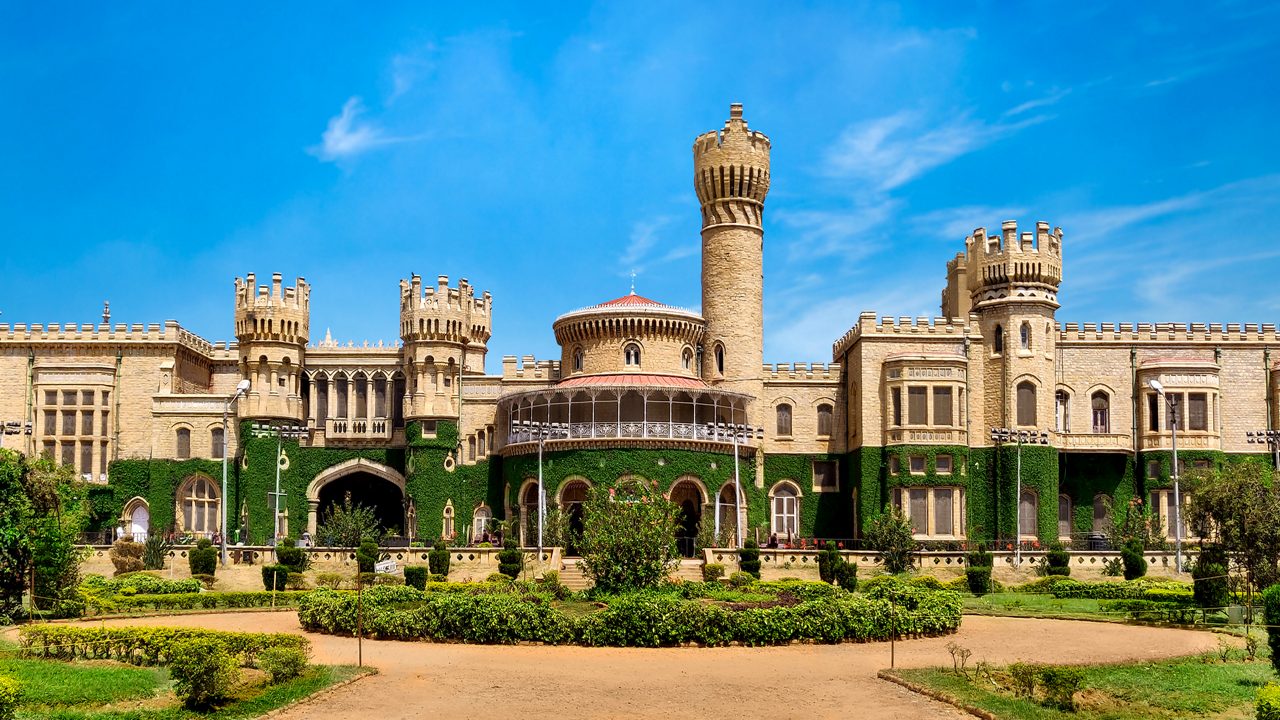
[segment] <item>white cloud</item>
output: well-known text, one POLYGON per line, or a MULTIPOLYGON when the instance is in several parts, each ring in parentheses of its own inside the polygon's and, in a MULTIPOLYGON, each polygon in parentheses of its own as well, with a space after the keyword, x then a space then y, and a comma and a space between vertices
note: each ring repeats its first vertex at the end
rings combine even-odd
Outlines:
POLYGON ((797 234, 788 245, 788 260, 802 262, 818 258, 837 256, 849 263, 867 257, 881 249, 872 238, 872 230, 885 225, 893 215, 900 203, 894 199, 883 198, 869 203, 856 203, 848 209, 779 211, 775 214, 777 221, 797 234))
POLYGON ((308 149, 309 153, 326 162, 333 162, 361 154, 377 147, 418 139, 414 137, 396 137, 388 135, 374 123, 360 119, 364 109, 361 98, 352 96, 344 105, 340 114, 330 119, 322 137, 321 144, 308 149))
POLYGON ((1052 106, 1070 94, 1071 90, 1070 88, 1062 90, 1056 90, 1044 97, 1024 102, 1004 112, 1002 117, 1012 117, 1038 108, 1052 106))
POLYGON ((1028 210, 1024 207, 1010 206, 970 206, 943 208, 918 215, 911 219, 911 226, 922 235, 937 237, 956 244, 957 248, 962 247, 961 241, 968 236, 976 227, 997 227, 1000 222, 1009 219, 1016 219, 1028 210))

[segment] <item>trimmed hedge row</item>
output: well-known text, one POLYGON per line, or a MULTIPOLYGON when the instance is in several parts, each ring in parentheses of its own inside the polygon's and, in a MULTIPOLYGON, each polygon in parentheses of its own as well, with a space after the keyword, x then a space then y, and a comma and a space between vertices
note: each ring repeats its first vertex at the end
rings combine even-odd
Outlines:
POLYGON ((1149 580, 1094 582, 1084 582, 1057 576, 1052 576, 1013 588, 1015 592, 1038 593, 1051 594, 1057 598, 1110 600, 1137 599, 1192 604, 1194 600, 1191 587, 1175 581, 1165 582, 1154 582, 1149 580))
POLYGON ((121 596, 110 598, 97 598, 90 605, 99 614, 138 609, 171 610, 269 607, 274 606, 293 606, 306 591, 281 591, 274 593, 267 591, 252 591, 248 592, 214 592, 121 596))
POLYGON ((223 645, 230 654, 240 657, 241 664, 255 667, 258 653, 272 647, 287 647, 309 653, 310 643, 305 637, 287 634, 228 632, 188 628, 143 627, 107 628, 60 625, 32 625, 20 629, 20 644, 24 655, 62 660, 83 660, 108 659, 139 665, 169 665, 173 647, 187 640, 213 640, 223 645))
POLYGON ((88 575, 81 582, 81 588, 91 593, 117 595, 149 595, 199 592, 202 588, 200 581, 195 579, 171 580, 161 578, 141 572, 123 575, 110 579, 97 575, 88 575))
MULTIPOLYGON (((740 609, 662 591, 649 591, 611 597, 603 609, 580 618, 570 617, 554 606, 547 595, 510 587, 506 593, 424 592, 405 586, 374 587, 364 594, 364 628, 367 635, 384 639, 450 641, 495 644, 529 641, 556 644, 653 647, 685 644, 722 645, 735 641, 750 645, 782 644, 796 640, 829 643, 936 635, 954 632, 960 624, 961 600, 956 593, 885 581, 862 598, 829 585, 824 591, 807 589, 820 583, 769 583, 799 599, 795 589, 812 597, 797 604, 760 603, 740 609)), ((356 621, 356 597, 352 592, 316 590, 299 599, 299 620, 306 630, 354 636, 356 621)))

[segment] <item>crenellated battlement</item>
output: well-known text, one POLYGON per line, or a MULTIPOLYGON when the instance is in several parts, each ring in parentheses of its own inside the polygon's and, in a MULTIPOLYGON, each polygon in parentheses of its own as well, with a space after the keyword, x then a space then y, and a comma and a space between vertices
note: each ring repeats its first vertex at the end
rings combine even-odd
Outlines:
POLYGON ((794 363, 765 363, 762 367, 762 372, 766 383, 772 380, 832 381, 839 381, 841 369, 840 363, 796 362, 794 363))
POLYGON ((449 278, 445 275, 438 276, 436 287, 424 287, 420 276, 414 273, 409 280, 400 280, 400 301, 401 335, 405 342, 439 342, 477 344, 484 345, 491 336, 492 295, 486 291, 480 297, 476 297, 475 290, 464 277, 455 288, 449 287, 449 278))
POLYGON ((760 225, 762 207, 770 187, 770 140, 765 134, 749 129, 740 103, 733 103, 730 109, 730 116, 722 130, 704 133, 696 138, 693 147, 695 167, 695 190, 702 206, 703 225, 736 224, 760 225))
POLYGON ((175 343, 203 355, 210 356, 238 348, 235 342, 211 342, 183 328, 176 321, 170 320, 160 324, 130 324, 52 323, 48 324, 0 323, 0 342, 45 343, 69 342, 110 344, 123 343, 175 343))
POLYGON ((518 358, 512 354, 502 357, 502 379, 507 380, 540 381, 558 381, 561 377, 561 362, 556 360, 537 360, 533 355, 528 355, 518 358))
POLYGON ((1219 343, 1258 342, 1280 343, 1280 331, 1275 323, 1225 323, 1082 323, 1057 324, 1059 342, 1084 341, 1106 341, 1130 343, 1173 341, 1219 343))
POLYGON ((235 278, 235 325, 236 335, 241 344, 252 342, 278 342, 306 345, 309 335, 309 301, 310 287, 303 277, 298 277, 294 287, 283 287, 281 273, 273 273, 270 285, 257 286, 255 273, 248 273, 245 278, 235 278))
POLYGON ((968 319, 937 317, 897 317, 887 316, 879 317, 873 312, 862 312, 857 323, 853 326, 833 344, 833 357, 838 358, 844 355, 850 347, 863 337, 870 336, 922 336, 934 338, 946 338, 961 339, 965 337, 978 336, 978 318, 971 314, 968 319))
POLYGON ((977 228, 966 240, 966 260, 973 263, 977 270, 970 285, 975 295, 985 288, 1013 285, 1040 285, 1052 287, 1055 293, 1062 280, 1062 228, 1055 228, 1051 231, 1048 222, 1037 222, 1035 232, 1019 232, 1016 221, 1004 221, 999 235, 988 235, 985 228, 977 228))

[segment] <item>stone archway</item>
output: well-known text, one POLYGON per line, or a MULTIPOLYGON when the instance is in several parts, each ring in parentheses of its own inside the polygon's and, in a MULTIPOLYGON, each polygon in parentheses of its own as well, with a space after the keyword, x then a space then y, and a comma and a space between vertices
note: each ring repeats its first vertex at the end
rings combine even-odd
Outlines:
POLYGON ((702 519, 702 512, 705 501, 705 495, 700 480, 692 476, 683 476, 672 486, 668 498, 679 507, 679 521, 676 531, 676 540, 681 554, 687 557, 695 557, 697 532, 702 519))
POLYGON ((412 528, 405 528, 404 502, 406 483, 404 476, 395 469, 380 463, 362 458, 355 458, 326 469, 317 475, 307 487, 308 515, 307 530, 319 544, 320 538, 314 538, 323 503, 331 502, 335 492, 353 492, 353 501, 360 502, 361 498, 357 494, 363 488, 368 489, 369 495, 364 504, 373 504, 380 519, 389 530, 399 526, 403 531, 412 532, 412 528), (378 487, 379 481, 390 483, 395 488, 378 487), (398 503, 398 512, 393 506, 398 503))

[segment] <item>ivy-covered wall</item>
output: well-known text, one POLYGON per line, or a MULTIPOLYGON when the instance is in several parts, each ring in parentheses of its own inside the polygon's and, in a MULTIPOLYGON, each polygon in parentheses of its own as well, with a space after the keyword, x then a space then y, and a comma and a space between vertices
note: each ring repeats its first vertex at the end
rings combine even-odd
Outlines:
POLYGON ((446 460, 452 452, 455 460, 461 453, 456 422, 438 421, 435 437, 424 437, 419 423, 411 422, 406 429, 407 457, 406 485, 417 507, 417 535, 429 541, 439 538, 443 531, 445 505, 451 502, 454 510, 454 531, 461 538, 472 524, 475 509, 483 503, 489 507, 496 519, 505 515, 501 476, 502 463, 486 459, 470 465, 457 463, 450 472, 446 466, 446 460))
POLYGON ((1112 499, 1112 507, 1119 511, 1126 511, 1131 501, 1140 492, 1134 457, 1127 454, 1113 453, 1062 453, 1059 457, 1060 476, 1060 492, 1068 496, 1072 503, 1072 531, 1078 533, 1087 533, 1093 531, 1093 500, 1099 494, 1103 494, 1112 499))
POLYGON ((764 463, 765 505, 765 521, 767 525, 769 512, 767 494, 776 484, 785 480, 791 481, 799 488, 802 495, 799 505, 799 533, 803 537, 846 538, 853 537, 853 522, 854 516, 853 495, 854 481, 849 463, 843 455, 813 454, 765 455, 764 463), (837 461, 840 481, 838 492, 817 492, 813 487, 813 475, 812 464, 816 461, 837 461))
MULTIPOLYGON (((176 460, 156 459, 126 459, 112 462, 109 466, 109 487, 111 491, 109 504, 104 496, 95 496, 95 517, 102 513, 102 528, 113 527, 118 521, 126 503, 134 497, 141 497, 147 500, 151 528, 169 528, 174 523, 175 493, 181 483, 192 475, 205 475, 220 485, 222 474, 222 461, 203 459, 176 460)), ((228 485, 234 481, 235 468, 228 465, 228 485)))

